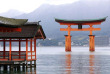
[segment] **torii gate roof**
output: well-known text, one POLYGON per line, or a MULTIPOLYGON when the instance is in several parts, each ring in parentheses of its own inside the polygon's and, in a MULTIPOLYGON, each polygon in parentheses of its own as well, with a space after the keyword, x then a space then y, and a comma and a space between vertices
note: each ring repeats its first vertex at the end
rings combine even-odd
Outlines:
POLYGON ((62 25, 70 25, 68 24, 73 25, 80 25, 78 24, 83 25, 87 25, 92 24, 96 25, 100 24, 100 23, 105 21, 107 17, 103 17, 105 18, 93 19, 81 20, 71 20, 61 19, 55 18, 55 21, 61 24, 62 25))

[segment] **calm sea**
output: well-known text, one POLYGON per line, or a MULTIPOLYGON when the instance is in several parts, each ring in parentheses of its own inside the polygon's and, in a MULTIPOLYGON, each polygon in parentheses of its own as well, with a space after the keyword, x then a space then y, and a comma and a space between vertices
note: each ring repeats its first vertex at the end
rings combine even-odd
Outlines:
MULTIPOLYGON (((32 68, 32 69, 29 68, 25 71, 15 71, 10 73, 10 71, 0 71, 0 74, 110 74, 110 47, 96 47, 96 51, 94 52, 89 52, 89 47, 72 47, 72 52, 65 52, 65 48, 63 47, 37 47, 37 62, 36 69, 32 68)), ((23 46, 22 49, 24 49, 23 46)), ((16 50, 16 47, 15 48, 16 50)))

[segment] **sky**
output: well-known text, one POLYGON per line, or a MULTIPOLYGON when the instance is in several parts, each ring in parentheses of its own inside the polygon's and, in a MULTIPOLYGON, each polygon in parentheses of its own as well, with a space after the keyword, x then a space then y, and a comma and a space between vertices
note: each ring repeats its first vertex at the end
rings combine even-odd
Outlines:
POLYGON ((0 13, 3 13, 8 11, 12 9, 27 13, 31 12, 37 8, 41 5, 44 4, 48 4, 57 5, 71 3, 78 1, 80 0, 0 0, 0 13))

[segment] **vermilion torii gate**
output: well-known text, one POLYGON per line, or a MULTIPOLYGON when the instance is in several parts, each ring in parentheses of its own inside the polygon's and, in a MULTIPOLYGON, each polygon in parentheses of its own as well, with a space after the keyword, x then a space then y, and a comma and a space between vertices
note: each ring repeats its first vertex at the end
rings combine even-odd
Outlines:
POLYGON ((69 27, 65 28, 60 28, 60 31, 68 31, 68 35, 65 35, 65 51, 71 51, 71 37, 70 32, 73 31, 90 31, 89 40, 89 50, 91 51, 95 51, 95 45, 94 41, 95 35, 92 34, 92 31, 98 31, 102 29, 98 28, 94 28, 93 25, 99 25, 106 20, 107 17, 103 18, 97 19, 92 20, 94 19, 86 20, 69 20, 59 19, 55 19, 56 22, 60 23, 60 25, 66 25, 69 27), (78 25, 78 28, 71 28, 71 25, 78 25), (89 25, 89 28, 82 28, 83 25, 89 25))

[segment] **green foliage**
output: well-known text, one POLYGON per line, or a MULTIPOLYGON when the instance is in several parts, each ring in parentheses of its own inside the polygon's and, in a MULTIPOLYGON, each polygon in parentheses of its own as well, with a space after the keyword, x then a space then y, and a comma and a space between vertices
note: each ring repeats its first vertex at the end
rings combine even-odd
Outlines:
POLYGON ((58 40, 52 39, 53 40, 46 39, 44 40, 40 40, 39 43, 44 46, 58 46, 58 40))

